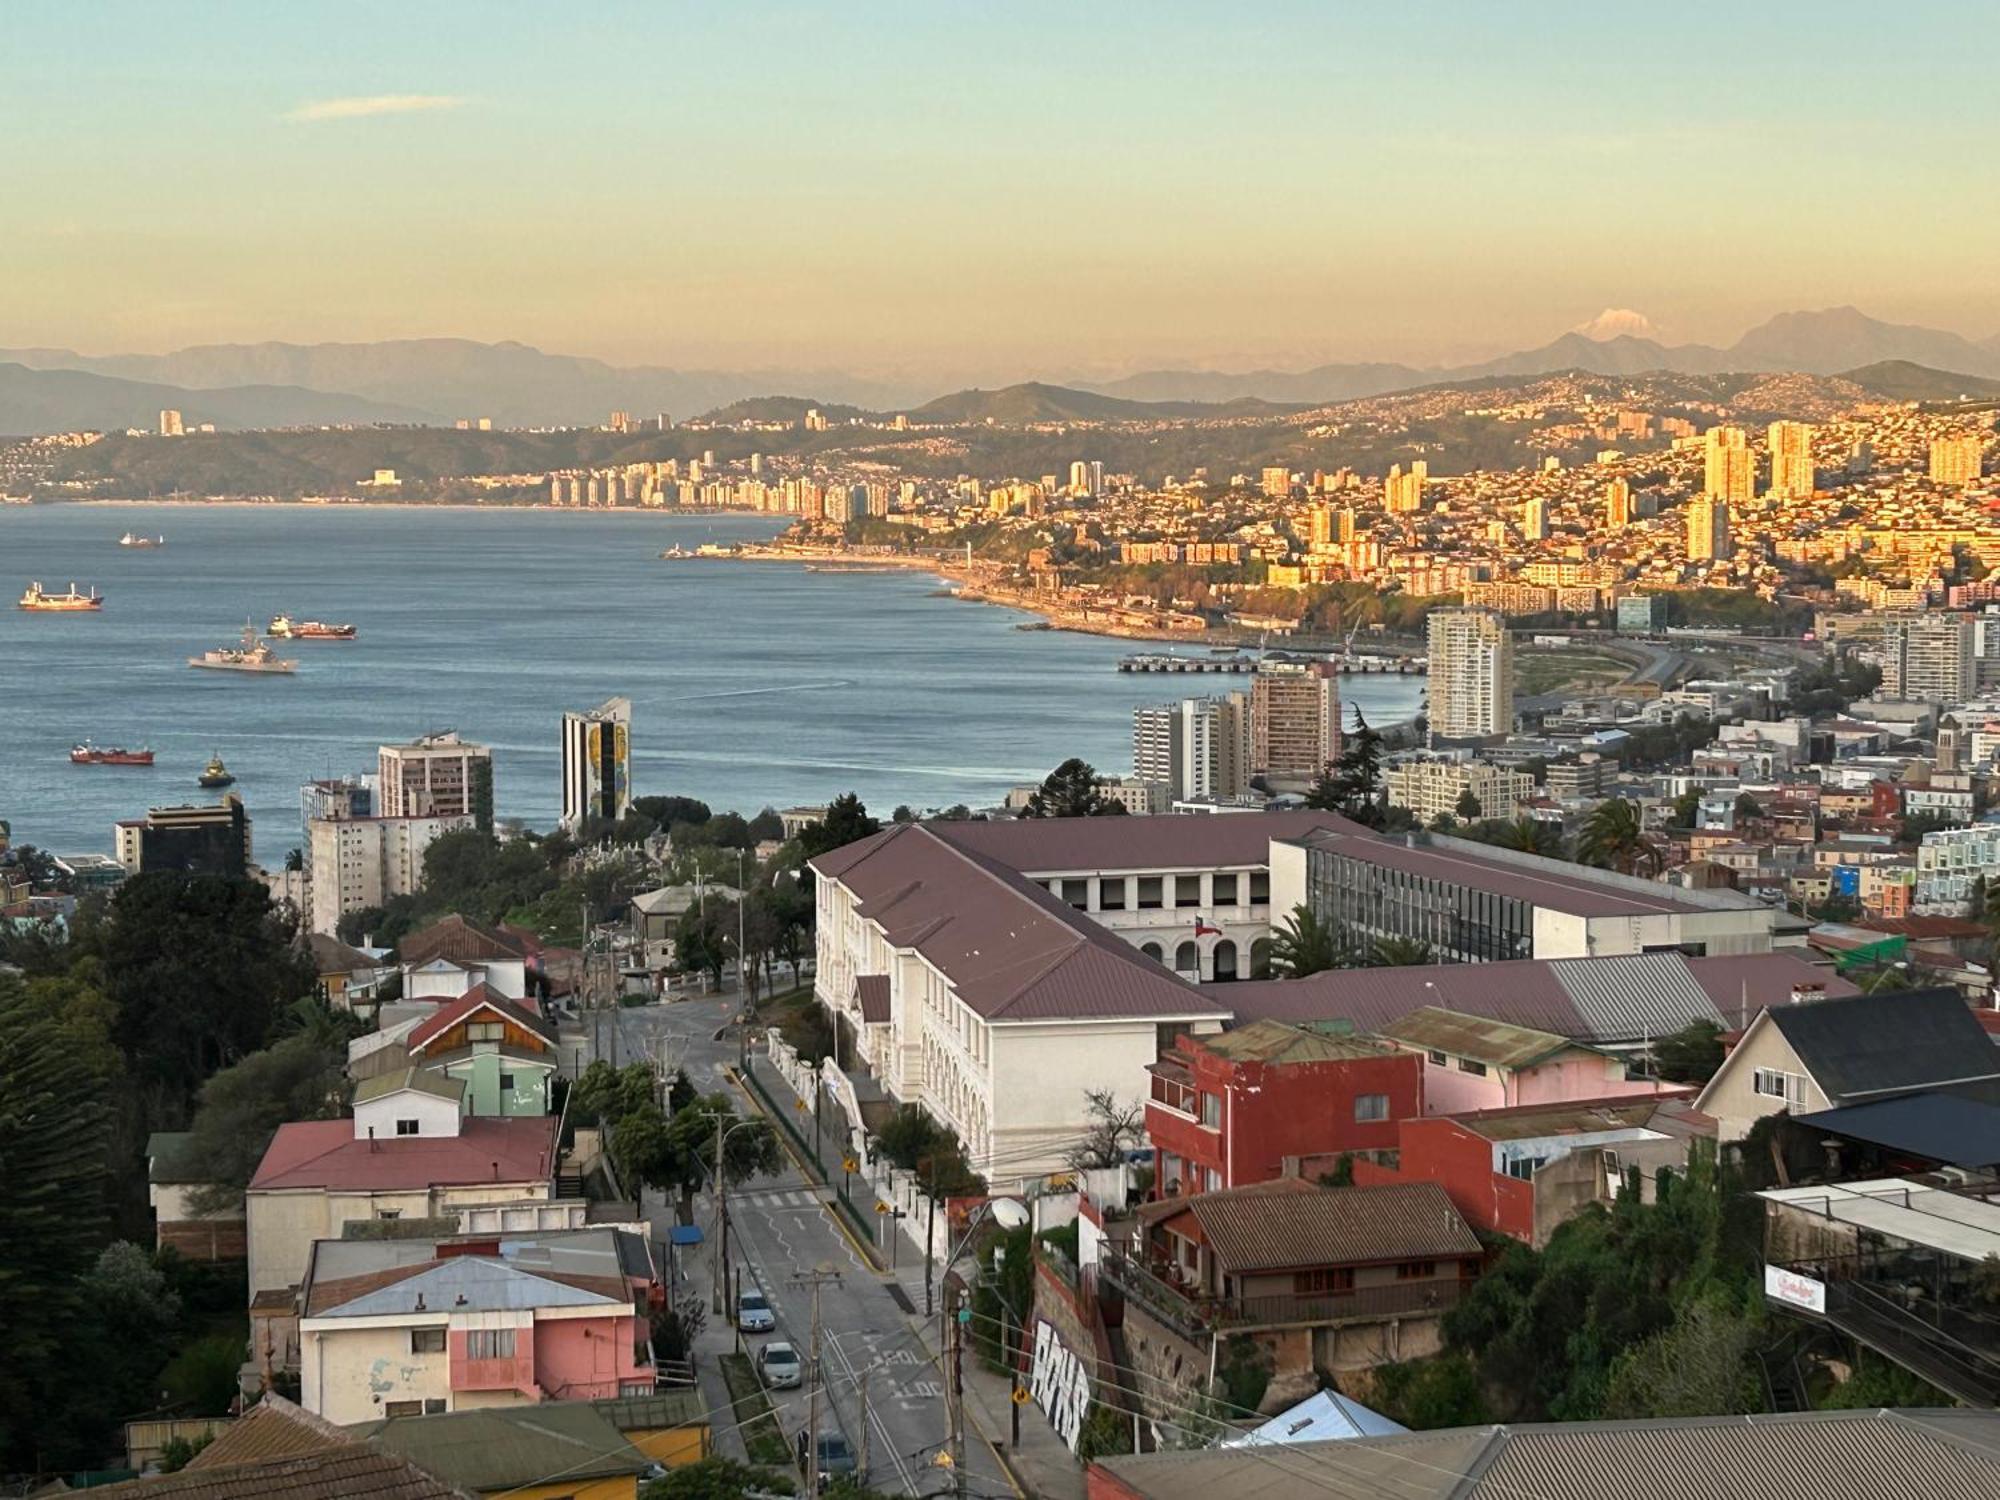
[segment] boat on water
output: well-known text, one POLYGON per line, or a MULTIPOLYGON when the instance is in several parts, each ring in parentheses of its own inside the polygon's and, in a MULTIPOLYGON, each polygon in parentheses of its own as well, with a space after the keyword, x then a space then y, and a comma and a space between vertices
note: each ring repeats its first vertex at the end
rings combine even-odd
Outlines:
POLYGON ((150 748, 98 747, 87 740, 72 747, 69 757, 72 764, 149 766, 154 764, 154 751, 150 748))
POLYGON ((128 531, 119 540, 118 545, 126 548, 149 549, 164 546, 164 535, 148 537, 128 531))
POLYGON ((357 637, 357 627, 350 623, 330 624, 314 620, 296 621, 286 613, 272 617, 267 628, 270 635, 277 638, 300 639, 349 640, 357 637))
POLYGON ((247 621, 238 647, 220 647, 204 652, 201 656, 188 658, 189 667, 257 673, 291 674, 297 670, 296 660, 279 658, 267 642, 260 640, 253 623, 247 621))
POLYGON ((31 582, 17 603, 17 607, 23 610, 39 612, 99 611, 103 605, 103 596, 93 587, 87 594, 79 591, 73 581, 65 594, 45 591, 39 582, 31 582))
POLYGON ((219 789, 233 784, 236 779, 219 756, 212 757, 197 779, 198 785, 205 789, 219 789))

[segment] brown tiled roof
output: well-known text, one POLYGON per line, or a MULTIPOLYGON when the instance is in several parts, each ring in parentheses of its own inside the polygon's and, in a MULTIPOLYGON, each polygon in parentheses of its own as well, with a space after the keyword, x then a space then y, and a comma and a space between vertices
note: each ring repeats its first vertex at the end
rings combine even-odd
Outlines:
POLYGON ((277 1394, 268 1394, 239 1420, 220 1432, 215 1439, 185 1466, 189 1469, 206 1469, 257 1462, 351 1445, 354 1439, 338 1427, 277 1394))
POLYGON ((1478 1256, 1481 1244, 1440 1185, 1433 1182, 1326 1188, 1292 1178, 1196 1195, 1171 1206, 1191 1212, 1225 1272, 1236 1275, 1260 1271, 1478 1256))
POLYGON ((1425 1006, 1379 1029, 1381 1035, 1395 1041, 1471 1059, 1493 1067, 1513 1068, 1528 1067, 1552 1055, 1578 1046, 1566 1036, 1434 1006, 1425 1006))
POLYGON ((1364 1030, 1379 1029, 1422 1007, 1435 1005, 1570 1037, 1588 1035, 1584 1021, 1546 960, 1518 960, 1480 964, 1329 970, 1298 979, 1239 982, 1228 986, 1228 999, 1239 1017, 1266 1017, 1296 1023, 1348 1019, 1364 1030))
POLYGON ((982 1016, 1001 1021, 1099 1017, 1178 1019, 1226 1018, 1229 1012, 1219 996, 1212 999, 1011 869, 947 841, 933 824, 908 824, 892 828, 813 861, 816 872, 839 880, 857 897, 860 916, 880 923, 891 946, 915 948, 950 980, 959 997, 982 1016))
POLYGON ((527 959, 527 946, 516 936, 472 921, 460 915, 451 914, 404 938, 397 948, 399 959, 406 965, 420 966, 441 958, 456 963, 527 959))
POLYGON ((366 953, 323 933, 312 933, 308 940, 317 971, 321 976, 349 973, 382 967, 381 962, 366 953))
POLYGON ((93 1495, 128 1497, 132 1500, 471 1500, 467 1492, 448 1485, 406 1460, 359 1445, 212 1469, 185 1469, 176 1474, 139 1479, 92 1490, 93 1495))
POLYGON ((1333 812, 1303 811, 1199 818, 1173 814, 1095 818, 946 821, 923 825, 954 845, 1021 872, 1045 872, 1089 870, 1196 870, 1230 866, 1266 866, 1271 841, 1299 838, 1320 831, 1362 831, 1359 826, 1333 812))
POLYGON ((864 1023, 871 1024, 887 1024, 891 1019, 891 995, 888 975, 862 975, 855 980, 855 991, 864 1023))

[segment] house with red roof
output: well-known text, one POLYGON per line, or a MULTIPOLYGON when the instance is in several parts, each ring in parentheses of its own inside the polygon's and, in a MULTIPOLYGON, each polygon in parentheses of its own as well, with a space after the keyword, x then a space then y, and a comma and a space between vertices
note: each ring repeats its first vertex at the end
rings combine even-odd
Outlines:
POLYGON ((464 1113, 465 1081, 413 1065, 368 1081, 358 1088, 352 1118, 285 1123, 277 1130, 244 1194, 249 1294, 293 1288, 301 1281, 314 1241, 339 1237, 350 1221, 452 1217, 470 1209, 551 1203, 558 1170, 560 1120, 555 1115, 490 1117, 464 1113))

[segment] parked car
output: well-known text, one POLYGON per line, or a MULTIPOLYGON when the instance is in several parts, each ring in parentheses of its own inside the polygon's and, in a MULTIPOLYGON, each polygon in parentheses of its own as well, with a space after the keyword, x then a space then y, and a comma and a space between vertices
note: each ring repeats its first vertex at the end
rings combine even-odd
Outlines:
POLYGON ((752 1333, 771 1332, 775 1327, 775 1316, 767 1298, 759 1291, 753 1290, 740 1293, 736 1305, 737 1326, 741 1331, 752 1333))
MULTIPOLYGON (((819 1474, 819 1485, 823 1487, 844 1476, 859 1477, 856 1455, 843 1434, 837 1431, 819 1433, 817 1441, 817 1458, 819 1474)), ((806 1473, 807 1455, 807 1433, 801 1429, 796 1438, 796 1453, 798 1466, 802 1475, 806 1473)))
POLYGON ((765 1385, 773 1389, 798 1387, 802 1380, 802 1362, 796 1349, 787 1342, 774 1341, 762 1347, 757 1356, 757 1367, 765 1385))

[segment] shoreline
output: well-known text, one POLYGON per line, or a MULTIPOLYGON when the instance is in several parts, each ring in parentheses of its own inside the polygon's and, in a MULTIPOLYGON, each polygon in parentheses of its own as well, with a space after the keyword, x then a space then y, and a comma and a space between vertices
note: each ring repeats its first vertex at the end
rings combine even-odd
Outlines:
POLYGON ((304 509, 320 511, 375 509, 468 512, 514 512, 537 511, 564 514, 691 518, 707 516, 751 517, 766 516, 779 519, 780 513, 738 508, 708 507, 685 509, 674 507, 582 507, 552 506, 545 502, 497 502, 493 503, 371 499, 325 501, 297 499, 169 498, 81 497, 66 499, 28 502, 18 508, 31 509, 45 506, 126 508, 149 507, 184 509, 232 508, 247 509, 304 509))

